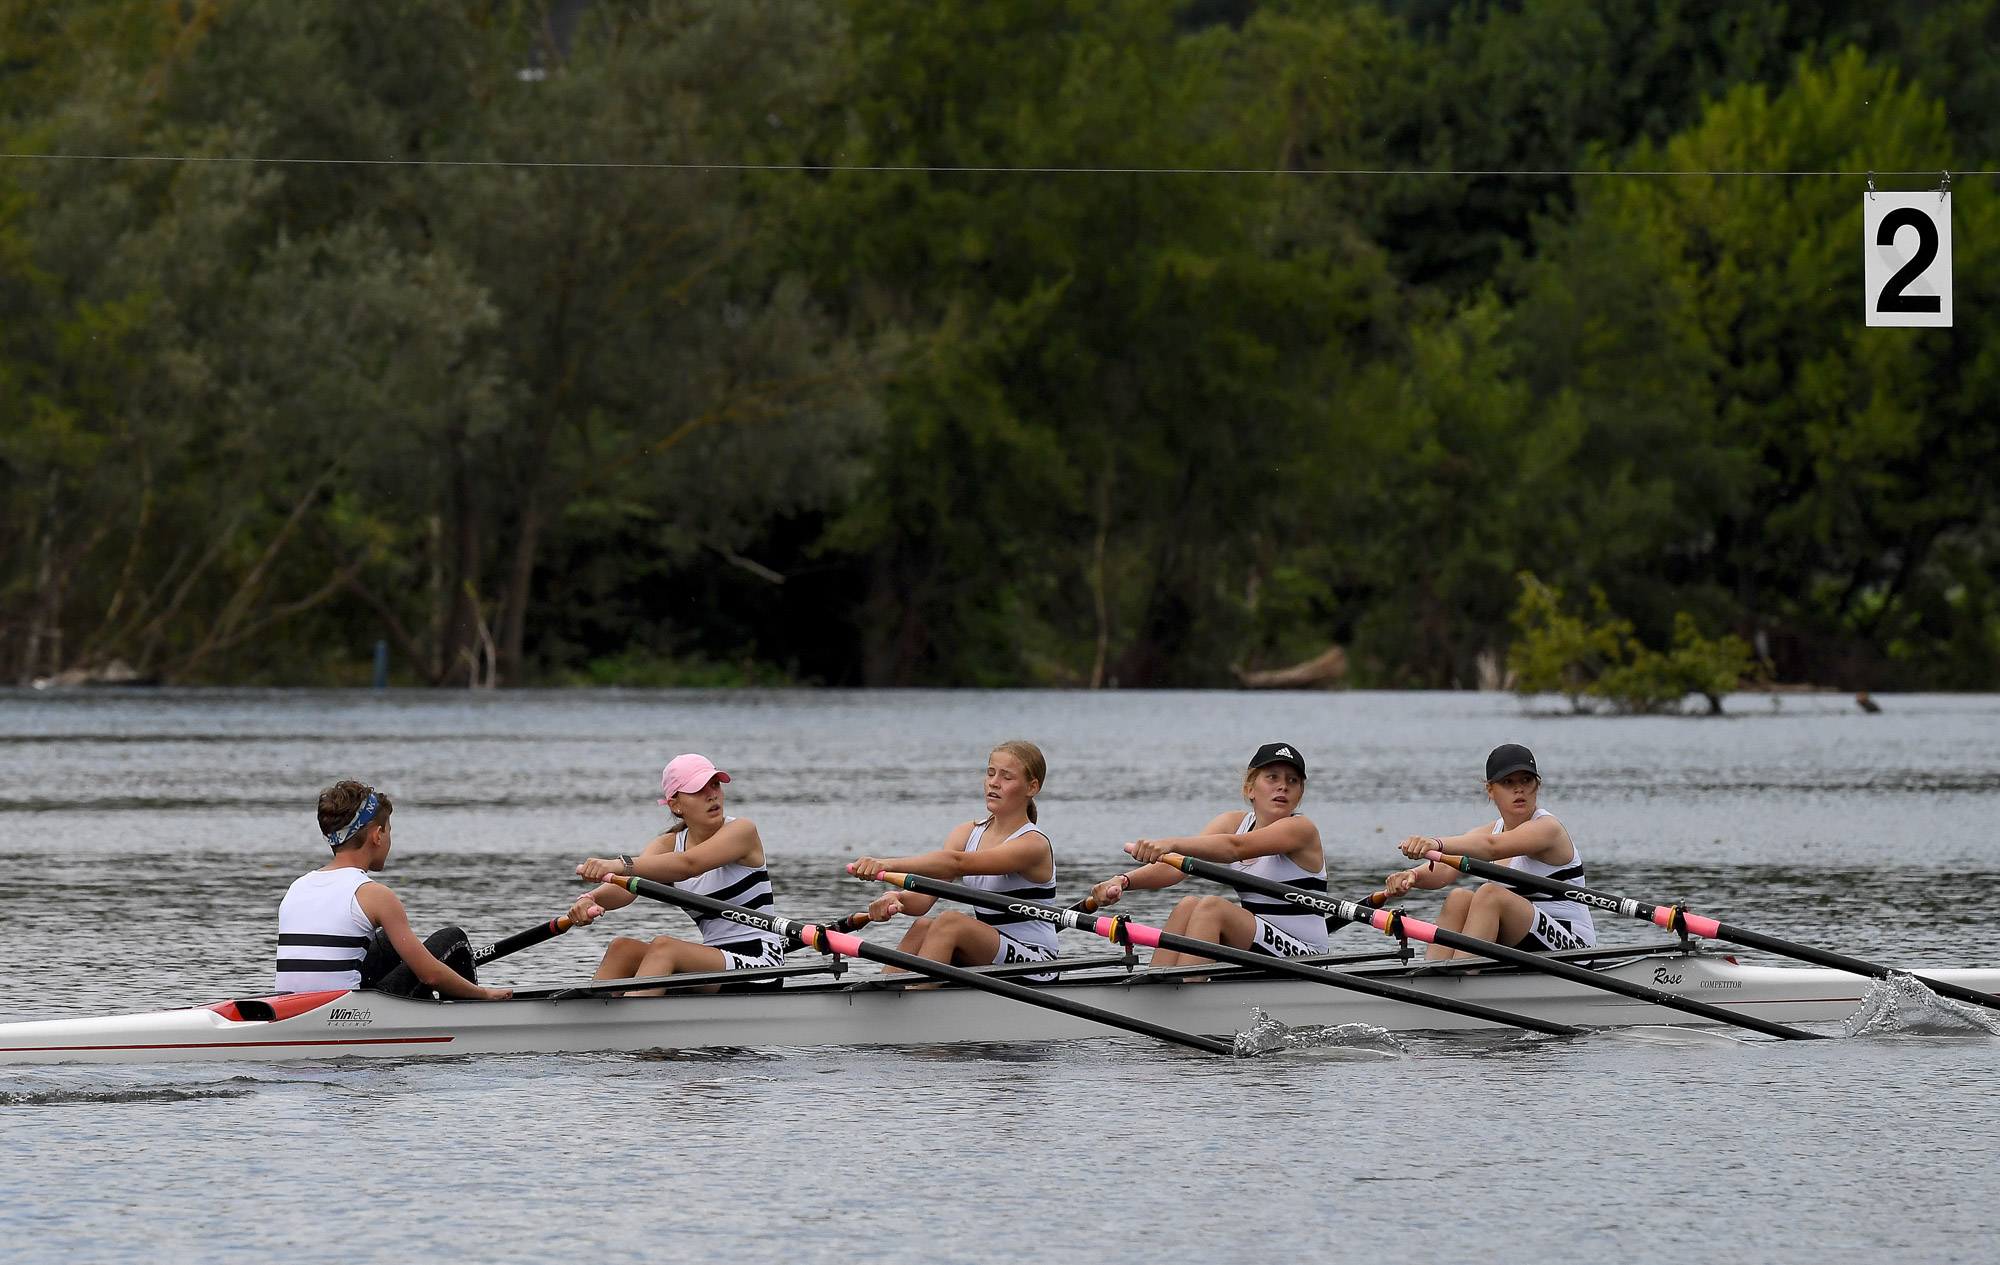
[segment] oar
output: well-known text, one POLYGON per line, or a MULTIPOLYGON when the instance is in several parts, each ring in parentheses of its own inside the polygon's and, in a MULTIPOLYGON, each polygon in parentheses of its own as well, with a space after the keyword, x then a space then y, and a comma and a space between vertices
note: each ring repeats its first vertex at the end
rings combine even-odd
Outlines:
POLYGON ((1581 887, 1576 887, 1487 862, 1432 850, 1425 855, 1430 860, 1509 885, 1546 892, 1583 904, 1646 921, 1669 930, 1770 951, 1786 957, 1863 976, 1886 979, 1892 974, 1911 974, 1933 992, 1967 1002, 2000 1010, 2000 996, 1795 942, 1688 913, 1682 906, 1653 905, 1581 887))
POLYGON ((571 928, 573 922, 566 916, 562 916, 506 937, 492 944, 476 950, 473 955, 474 965, 483 965, 541 943, 562 934, 571 928))
POLYGON ((877 877, 885 884, 1000 912, 1012 913, 1059 927, 1088 931, 1114 941, 1195 954, 1409 1004, 1469 1016, 1500 1025, 1518 1027, 1553 1035, 1579 1035, 1583 1029, 1452 999, 1160 930, 1119 917, 1093 917, 1076 911, 1030 901, 1010 899, 991 892, 912 874, 885 872, 877 877))
MULTIPOLYGON (((1085 913, 1094 912, 1099 908, 1093 896, 1087 894, 1084 898, 1067 907, 1068 911, 1085 913)), ((1362 902, 1372 907, 1379 907, 1387 903, 1386 893, 1378 891, 1365 898, 1362 902)))
POLYGON ((965 969, 878 946, 848 934, 745 908, 641 878, 612 876, 602 880, 623 887, 634 894, 727 919, 738 924, 784 936, 798 935, 802 942, 825 951, 871 960, 935 979, 945 980, 1103 1025, 1216 1054, 1234 1055, 1233 1043, 1207 1036, 1187 1033, 965 969))
POLYGON ((1485 956, 1595 988, 1785 1039, 1820 1039, 1824 1035, 1734 1012, 1709 1004, 1507 946, 1453 932, 1394 912, 1367 909, 1353 902, 1335 900, 1209 861, 1168 853, 1162 860, 1198 877, 1274 897, 1311 910, 1376 927, 1384 932, 1485 956))

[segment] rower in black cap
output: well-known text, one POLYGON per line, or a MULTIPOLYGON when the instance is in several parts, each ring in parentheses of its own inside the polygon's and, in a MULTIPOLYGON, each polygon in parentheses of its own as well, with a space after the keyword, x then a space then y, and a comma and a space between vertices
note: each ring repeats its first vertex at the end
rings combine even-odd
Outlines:
MULTIPOLYGON (((1420 859, 1430 850, 1493 862, 1564 883, 1586 886, 1584 869, 1574 844, 1561 822, 1537 804, 1540 780, 1533 753, 1520 744, 1505 744, 1492 750, 1486 765, 1485 792, 1502 814, 1498 820, 1450 838, 1411 836, 1400 845, 1403 854, 1420 859)), ((1532 951, 1552 951, 1591 947, 1596 941, 1589 907, 1538 892, 1522 892, 1500 882, 1488 882, 1473 890, 1455 890, 1448 895, 1436 921, 1440 927, 1477 938, 1532 951)), ((1460 871, 1425 860, 1416 867, 1389 875, 1384 888, 1390 898, 1399 898, 1414 888, 1434 889, 1449 886, 1460 871)), ((1433 944, 1427 951, 1428 959, 1471 956, 1433 944)))
MULTIPOLYGON (((1313 822, 1297 813, 1305 789, 1306 763, 1295 744, 1275 742, 1262 745, 1252 757, 1240 788, 1250 811, 1229 811, 1215 818, 1195 837, 1137 840, 1128 850, 1145 865, 1095 885, 1092 894, 1099 908, 1116 903, 1125 890, 1166 888, 1180 882, 1186 874, 1157 860, 1169 851, 1216 862, 1323 895, 1328 889, 1320 834, 1313 822)), ((1240 906, 1220 895, 1189 896, 1179 901, 1164 927, 1177 934, 1283 957, 1325 954, 1328 942, 1325 917, 1271 897, 1245 892, 1240 906)), ((1156 967, 1204 963, 1211 960, 1158 948, 1150 961, 1156 967)))

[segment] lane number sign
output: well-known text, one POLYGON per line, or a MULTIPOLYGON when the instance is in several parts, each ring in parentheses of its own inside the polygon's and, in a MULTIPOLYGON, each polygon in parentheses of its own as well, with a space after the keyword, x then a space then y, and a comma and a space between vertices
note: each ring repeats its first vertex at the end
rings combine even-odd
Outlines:
POLYGON ((1872 327, 1951 327, 1952 316, 1951 194, 1933 191, 1920 193, 1870 193, 1864 195, 1865 323, 1872 327))

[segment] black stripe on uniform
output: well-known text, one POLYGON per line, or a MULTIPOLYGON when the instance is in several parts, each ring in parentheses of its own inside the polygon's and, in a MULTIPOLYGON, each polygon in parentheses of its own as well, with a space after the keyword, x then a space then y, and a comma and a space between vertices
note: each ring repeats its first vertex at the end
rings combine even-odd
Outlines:
POLYGON ((721 889, 706 894, 712 899, 725 902, 738 903, 736 898, 757 885, 769 882, 768 873, 760 867, 721 889))
POLYGON ((1318 893, 1325 893, 1328 889, 1327 881, 1323 878, 1314 876, 1293 880, 1282 880, 1285 886, 1293 887, 1303 891, 1318 893))
MULTIPOLYGON (((1579 862, 1557 870, 1543 877, 1555 882, 1585 886, 1583 865, 1579 862)), ((1539 903, 1568 900, 1564 896, 1533 890, 1525 890, 1503 880, 1499 880, 1510 890, 1534 903, 1539 903)))
POLYGON ((757 938, 752 938, 705 946, 721 951, 736 953, 754 957, 763 955, 774 941, 757 938))
POLYGON ((1049 925, 1042 919, 1008 913, 1001 913, 981 909, 973 911, 977 919, 985 925, 997 928, 1028 923, 1039 923, 1049 925))
POLYGON ((348 948, 366 948, 372 943, 372 936, 348 936, 312 933, 279 933, 278 945, 348 948))
POLYGON ((360 970, 363 959, 291 959, 279 958, 276 963, 276 969, 281 972, 320 973, 335 973, 360 970))

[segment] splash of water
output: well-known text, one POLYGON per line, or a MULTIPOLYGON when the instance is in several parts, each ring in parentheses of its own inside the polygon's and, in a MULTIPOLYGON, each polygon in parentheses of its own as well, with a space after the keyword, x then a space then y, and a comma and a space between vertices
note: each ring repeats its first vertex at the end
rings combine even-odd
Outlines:
POLYGON ((2000 1019, 1980 1008, 1937 995, 1910 974, 1896 972, 1883 979, 1870 981, 1858 1010, 1845 1021, 1846 1036, 1929 1035, 1956 1035, 1979 1034, 2000 1036, 2000 1019))
POLYGON ((1405 1054, 1405 1046, 1387 1030, 1362 1023, 1349 1023, 1326 1026, 1289 1027, 1259 1008, 1252 1007, 1252 1024, 1234 1037, 1234 1053, 1241 1058, 1286 1051, 1336 1051, 1375 1058, 1397 1058, 1405 1054))

